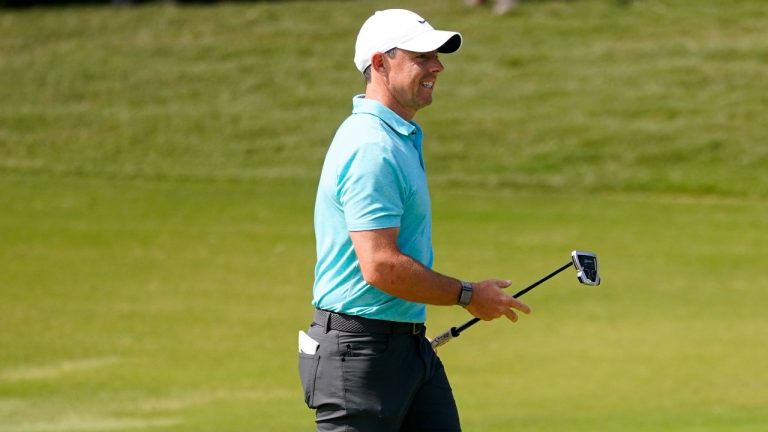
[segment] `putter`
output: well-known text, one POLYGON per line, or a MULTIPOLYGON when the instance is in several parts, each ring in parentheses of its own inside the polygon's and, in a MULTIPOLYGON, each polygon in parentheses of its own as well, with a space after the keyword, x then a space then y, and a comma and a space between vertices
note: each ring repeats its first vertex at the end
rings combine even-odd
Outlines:
MULTIPOLYGON (((524 289, 516 293, 513 297, 518 298, 530 291, 539 285, 572 266, 576 267, 577 273, 577 278, 581 284, 595 286, 599 285, 601 281, 599 273, 598 262, 596 254, 588 252, 574 250, 571 254, 571 261, 535 282, 524 289)), ((457 337, 464 331, 481 320, 476 317, 457 327, 453 327, 431 340, 432 349, 436 349, 457 337)))

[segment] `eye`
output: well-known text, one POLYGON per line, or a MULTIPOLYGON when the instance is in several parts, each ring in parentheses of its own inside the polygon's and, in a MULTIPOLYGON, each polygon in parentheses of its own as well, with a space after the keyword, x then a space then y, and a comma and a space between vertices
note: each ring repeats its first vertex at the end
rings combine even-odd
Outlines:
POLYGON ((423 53, 416 56, 416 59, 421 62, 425 62, 438 59, 438 57, 437 53, 423 53))

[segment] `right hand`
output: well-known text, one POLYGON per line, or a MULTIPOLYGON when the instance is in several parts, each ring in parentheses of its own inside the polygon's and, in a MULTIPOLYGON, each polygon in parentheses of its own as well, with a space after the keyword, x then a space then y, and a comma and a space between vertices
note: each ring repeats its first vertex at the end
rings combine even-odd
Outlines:
POLYGON ((485 321, 489 321, 500 317, 503 315, 513 322, 517 322, 518 316, 515 310, 527 314, 531 312, 530 307, 503 291, 503 289, 511 285, 511 281, 507 280, 501 280, 492 279, 473 283, 473 294, 471 302, 466 308, 470 314, 485 321))

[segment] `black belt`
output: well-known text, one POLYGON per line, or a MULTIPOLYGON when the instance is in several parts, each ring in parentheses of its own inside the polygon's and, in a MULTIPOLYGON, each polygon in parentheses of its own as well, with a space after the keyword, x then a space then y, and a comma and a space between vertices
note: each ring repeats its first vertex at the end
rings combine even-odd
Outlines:
POLYGON ((423 333, 425 327, 423 323, 410 323, 380 320, 331 312, 317 309, 315 313, 314 322, 319 325, 324 327, 328 330, 334 330, 353 333, 397 334, 410 334, 415 335, 423 333))

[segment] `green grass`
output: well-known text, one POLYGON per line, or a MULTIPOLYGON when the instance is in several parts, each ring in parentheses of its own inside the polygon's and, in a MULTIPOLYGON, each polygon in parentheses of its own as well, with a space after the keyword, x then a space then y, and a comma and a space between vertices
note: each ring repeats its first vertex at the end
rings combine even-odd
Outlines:
MULTIPOLYGON (((0 353, 2 430, 247 430, 263 424, 270 430, 306 430, 312 425, 309 411, 302 407, 295 371, 295 331, 306 325, 312 260, 310 187, 219 182, 125 181, 5 174, 0 180, 4 193, 2 224, 2 345, 14 348, 0 353)), ((468 430, 505 430, 511 422, 527 430, 697 430, 749 430, 766 421, 768 375, 758 359, 766 356, 764 307, 759 283, 768 230, 765 203, 723 199, 697 200, 648 196, 598 195, 588 207, 563 194, 460 191, 435 192, 437 262, 441 270, 470 278, 492 275, 513 278, 520 288, 565 261, 570 248, 583 247, 601 252, 604 286, 581 289, 570 276, 560 276, 527 296, 536 313, 513 327, 504 322, 482 323, 442 350, 468 430)), ((461 310, 433 308, 429 325, 432 334, 468 318, 461 310)))
MULTIPOLYGON (((311 194, 281 199, 263 186, 232 183, 119 181, 3 175, 1 184, 4 191, 2 274, 3 297, 0 341, 5 348, 0 356, 4 418, 0 430, 26 430, 41 422, 40 428, 65 429, 69 421, 100 422, 160 422, 162 427, 177 425, 177 430, 203 430, 216 424, 221 411, 244 409, 241 426, 251 424, 270 411, 276 415, 292 406, 294 419, 297 406, 290 366, 296 330, 310 314, 305 288, 311 278, 311 194)), ((72 427, 76 430, 88 430, 88 426, 72 427)), ((112 430, 106 425, 95 430, 112 430)))
MULTIPOLYGON (((495 18, 487 11, 468 11, 457 2, 408 1, 406 5, 431 16, 437 26, 462 30, 467 43, 458 54, 445 56, 446 71, 438 83, 435 106, 419 114, 430 141, 427 150, 435 184, 463 184, 561 188, 573 183, 594 189, 733 194, 764 197, 768 194, 766 130, 758 126, 766 116, 768 85, 765 79, 768 45, 763 29, 768 13, 762 1, 637 1, 626 7, 609 1, 531 1, 509 16, 495 18)), ((362 82, 351 62, 353 39, 363 18, 386 2, 289 2, 202 7, 78 8, 5 12, 0 18, 3 103, 0 107, 0 169, 93 174, 126 177, 179 177, 243 179, 313 178, 333 126, 349 111, 351 95, 362 90, 362 82)))
MULTIPOLYGON (((389 2, 306 1, 205 6, 75 7, 0 11, 0 432, 71 431, 179 431, 312 430, 312 414, 302 404, 296 369, 296 332, 307 325, 314 258, 312 211, 315 184, 328 142, 362 84, 351 63, 353 39, 363 18, 389 2)), ((488 9, 466 10, 460 1, 431 2, 424 0, 402 3, 426 15, 436 26, 461 30, 466 44, 458 54, 442 56, 447 69, 438 81, 434 105, 420 113, 433 198, 437 270, 463 278, 509 277, 519 289, 564 263, 574 247, 599 252, 605 282, 600 288, 579 287, 572 275, 561 275, 526 296, 535 313, 513 326, 506 322, 482 323, 442 349, 467 431, 756 431, 768 424, 768 375, 762 359, 768 359, 764 261, 768 251, 768 152, 766 148, 768 41, 763 35, 768 8, 762 1, 557 1, 528 1, 510 15, 496 18, 488 9)), ((469 318, 459 308, 429 308, 430 335, 469 318)))
MULTIPOLYGON (((476 430, 507 430, 510 424, 522 430, 756 430, 767 420, 761 412, 768 394, 760 390, 768 376, 758 359, 766 356, 763 303, 760 298, 761 254, 765 252, 765 205, 753 203, 682 201, 647 197, 595 196, 591 206, 581 206, 567 196, 543 196, 510 195, 478 211, 461 211, 445 225, 440 245, 451 254, 444 267, 458 275, 473 269, 471 276, 511 273, 520 288, 555 268, 563 260, 561 251, 575 245, 601 252, 604 282, 600 288, 579 287, 570 275, 561 276, 529 294, 526 301, 534 306, 534 314, 513 327, 499 321, 473 329, 453 345, 443 349, 466 421, 476 430), (460 224, 471 228, 457 238, 460 224), (465 244, 472 244, 464 254, 460 252, 465 244)), ((456 312, 434 310, 431 316, 441 329, 461 321, 456 312)), ((474 199, 499 199, 495 194, 474 199)))

